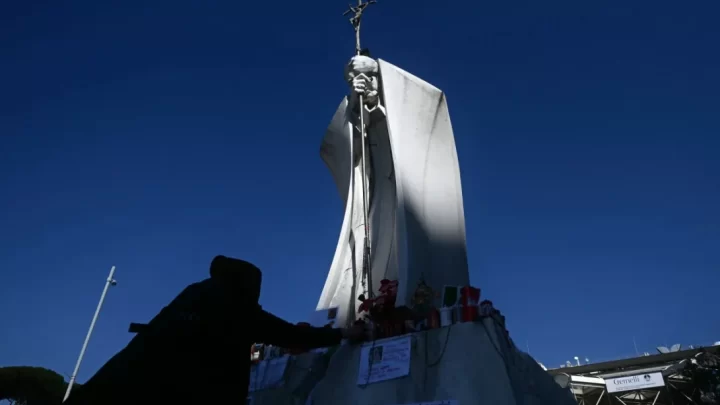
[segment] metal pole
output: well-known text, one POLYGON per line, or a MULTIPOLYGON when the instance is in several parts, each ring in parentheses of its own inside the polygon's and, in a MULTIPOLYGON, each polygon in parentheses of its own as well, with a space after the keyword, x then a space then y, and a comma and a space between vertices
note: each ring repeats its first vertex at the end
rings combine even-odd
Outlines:
POLYGON ((77 376, 83 358, 91 336, 96 322, 105 299, 108 290, 111 285, 115 286, 116 282, 113 278, 115 270, 115 266, 112 266, 101 296, 97 307, 91 322, 88 332, 86 336, 73 372, 70 379, 63 401, 64 402, 68 399, 77 376))
POLYGON ((633 342, 636 354, 636 356, 639 356, 639 353, 635 339, 634 335, 633 337, 633 342))
POLYGON ((651 405, 655 405, 657 400, 658 399, 660 394, 660 390, 658 388, 658 392, 657 392, 655 397, 651 405))
MULTIPOLYGON (((363 210, 364 227, 365 235, 363 254, 363 270, 367 278, 368 288, 368 294, 370 298, 374 297, 371 269, 371 245, 369 229, 368 197, 366 163, 366 130, 364 120, 364 97, 358 94, 361 146, 361 158, 363 210)), ((351 22, 355 29, 356 43, 356 55, 361 55, 361 50, 360 37, 361 19, 365 8, 370 4, 376 3, 374 0, 363 2, 363 0, 358 0, 358 4, 357 8, 350 8, 346 14, 350 13, 354 13, 351 22)))
POLYGON ((364 249, 363 253, 364 257, 364 268, 367 277, 369 294, 370 298, 374 298, 374 294, 371 270, 370 239, 369 227, 368 198, 366 162, 366 131, 364 121, 364 109, 363 96, 359 95, 360 112, 361 148, 361 163, 363 195, 363 207, 365 238, 364 249))
POLYGON ((606 390, 604 388, 601 392, 601 393, 596 403, 596 405, 599 405, 602 398, 603 398, 603 394, 604 395, 606 390))

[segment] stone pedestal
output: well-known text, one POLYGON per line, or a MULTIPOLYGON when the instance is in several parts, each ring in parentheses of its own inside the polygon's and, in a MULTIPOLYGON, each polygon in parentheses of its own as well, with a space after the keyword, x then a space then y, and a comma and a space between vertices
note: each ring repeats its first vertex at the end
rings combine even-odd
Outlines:
POLYGON ((576 404, 568 390, 561 389, 547 373, 528 355, 519 351, 506 336, 503 328, 492 317, 473 323, 465 323, 412 335, 410 374, 405 377, 358 387, 360 346, 341 346, 324 355, 312 353, 296 357, 289 361, 282 386, 275 388, 251 393, 253 405, 307 404, 324 405, 394 405, 443 400, 457 400, 460 405, 474 404, 513 405, 571 405, 576 404))

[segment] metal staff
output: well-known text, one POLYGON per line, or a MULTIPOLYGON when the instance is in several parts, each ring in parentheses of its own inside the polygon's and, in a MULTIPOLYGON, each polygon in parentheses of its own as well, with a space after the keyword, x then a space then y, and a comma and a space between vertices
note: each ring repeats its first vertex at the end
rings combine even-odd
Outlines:
MULTIPOLYGON (((370 238, 368 214, 368 209, 369 205, 368 201, 366 162, 366 139, 367 135, 364 120, 364 98, 362 94, 359 94, 359 113, 361 144, 361 167, 362 175, 364 228, 365 234, 363 254, 363 271, 367 279, 369 286, 368 291, 370 299, 374 297, 373 285, 370 262, 371 258, 370 251, 370 238)), ((376 3, 376 0, 369 0, 365 2, 358 0, 358 7, 349 6, 349 9, 342 15, 353 14, 350 21, 354 28, 356 40, 356 55, 361 55, 360 34, 361 20, 364 10, 368 5, 376 3)))

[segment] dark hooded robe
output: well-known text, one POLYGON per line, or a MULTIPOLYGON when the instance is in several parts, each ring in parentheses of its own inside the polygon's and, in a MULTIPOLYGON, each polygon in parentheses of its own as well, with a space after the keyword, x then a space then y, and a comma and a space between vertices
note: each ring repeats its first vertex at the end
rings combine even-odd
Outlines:
POLYGON ((252 343, 263 343, 284 347, 308 349, 338 345, 343 336, 339 329, 301 327, 289 323, 263 310, 258 303, 261 284, 261 271, 255 266, 245 261, 218 256, 212 261, 209 279, 188 286, 135 336, 127 346, 114 356, 92 377, 68 398, 67 405, 107 405, 205 403, 217 405, 239 403, 247 397, 249 381, 249 350, 252 343))

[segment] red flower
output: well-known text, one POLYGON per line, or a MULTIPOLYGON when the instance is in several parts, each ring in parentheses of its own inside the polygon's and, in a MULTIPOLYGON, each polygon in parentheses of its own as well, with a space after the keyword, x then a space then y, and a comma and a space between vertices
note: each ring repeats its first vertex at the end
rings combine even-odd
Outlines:
POLYGON ((359 308, 359 312, 370 311, 374 304, 374 300, 369 298, 364 300, 363 299, 362 303, 359 308))

